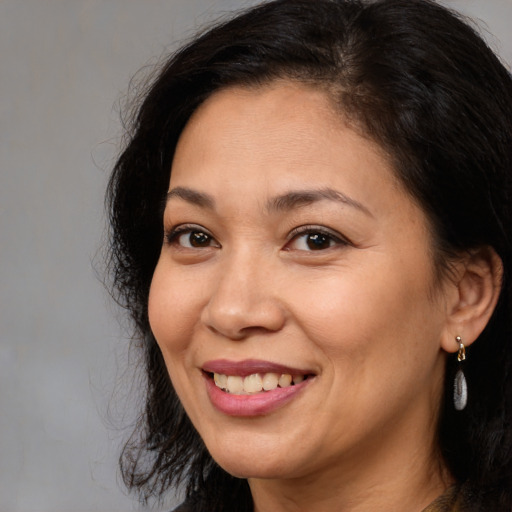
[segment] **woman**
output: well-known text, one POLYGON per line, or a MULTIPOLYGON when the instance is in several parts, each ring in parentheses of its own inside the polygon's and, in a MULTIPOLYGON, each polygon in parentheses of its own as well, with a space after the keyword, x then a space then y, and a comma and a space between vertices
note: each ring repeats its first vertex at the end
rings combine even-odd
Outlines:
POLYGON ((169 59, 149 89, 136 115, 130 139, 114 170, 109 189, 114 282, 141 336, 147 375, 147 401, 140 423, 122 455, 122 470, 126 483, 146 498, 185 484, 188 498, 180 510, 209 511, 505 511, 512 510, 510 303, 512 139, 512 81, 508 72, 477 35, 454 14, 429 0, 383 0, 372 2, 341 0, 279 0, 252 9, 202 35, 169 59))

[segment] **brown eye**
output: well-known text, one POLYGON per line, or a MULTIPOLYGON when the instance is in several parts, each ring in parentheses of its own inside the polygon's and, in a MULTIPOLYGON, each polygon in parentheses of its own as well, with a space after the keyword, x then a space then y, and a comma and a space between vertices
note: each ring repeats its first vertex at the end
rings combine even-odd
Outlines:
POLYGON ((186 239, 188 238, 188 242, 191 247, 206 247, 211 245, 212 237, 205 233, 200 231, 193 231, 188 234, 182 237, 186 239))
POLYGON ((213 236, 204 230, 190 228, 183 226, 185 227, 180 227, 166 235, 167 242, 172 245, 180 246, 186 248, 198 249, 212 247, 219 247, 218 243, 213 236))
POLYGON ((204 248, 209 247, 215 245, 213 237, 207 233, 203 231, 194 231, 190 230, 183 232, 176 237, 175 240, 178 244, 184 247, 191 248, 204 248))
POLYGON ((339 235, 321 230, 312 226, 311 227, 299 228, 299 230, 295 231, 295 235, 287 245, 287 249, 312 252, 325 250, 335 246, 343 246, 349 243, 339 235))
POLYGON ((322 233, 316 233, 305 235, 305 243, 310 250, 320 250, 328 248, 332 246, 334 242, 331 237, 322 233))

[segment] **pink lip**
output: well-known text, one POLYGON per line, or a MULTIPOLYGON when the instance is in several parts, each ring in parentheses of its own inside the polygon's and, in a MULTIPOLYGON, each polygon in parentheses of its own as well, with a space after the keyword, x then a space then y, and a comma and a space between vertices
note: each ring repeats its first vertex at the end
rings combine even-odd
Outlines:
POLYGON ((216 360, 204 364, 202 369, 209 398, 213 406, 221 412, 229 416, 250 417, 266 415, 287 404, 299 395, 314 379, 310 377, 299 384, 249 395, 238 395, 230 394, 217 387, 208 373, 218 373, 228 375, 237 375, 242 377, 256 373, 282 373, 294 375, 311 375, 311 372, 292 368, 268 362, 255 360, 247 360, 239 362, 234 362, 226 360, 216 360))
POLYGON ((209 361, 203 364, 202 368, 204 372, 228 375, 234 375, 244 377, 257 373, 272 373, 296 375, 310 375, 314 373, 310 371, 294 368, 266 361, 250 359, 236 362, 234 361, 219 359, 220 360, 209 361))

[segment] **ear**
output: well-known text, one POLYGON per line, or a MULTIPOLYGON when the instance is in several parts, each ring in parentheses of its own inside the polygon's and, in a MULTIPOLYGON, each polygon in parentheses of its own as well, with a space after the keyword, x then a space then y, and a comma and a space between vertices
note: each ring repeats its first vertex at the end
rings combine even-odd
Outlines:
POLYGON ((503 271, 502 261, 493 248, 486 246, 471 251, 455 263, 454 273, 455 279, 448 285, 453 293, 448 293, 447 313, 448 317, 441 341, 442 348, 448 352, 456 352, 460 346, 455 340, 455 336, 460 336, 464 345, 469 346, 476 340, 489 321, 496 306, 501 290, 503 271))

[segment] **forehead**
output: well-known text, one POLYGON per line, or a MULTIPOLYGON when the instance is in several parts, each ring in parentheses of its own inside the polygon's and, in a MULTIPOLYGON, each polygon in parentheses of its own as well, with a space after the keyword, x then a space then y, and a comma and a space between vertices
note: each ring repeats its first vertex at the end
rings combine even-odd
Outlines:
POLYGON ((390 160, 380 146, 352 129, 326 92, 317 87, 291 82, 280 81, 257 87, 232 87, 220 90, 209 97, 196 111, 187 124, 178 142, 172 169, 171 181, 193 180, 206 170, 209 178, 227 165, 239 166, 240 180, 246 168, 260 173, 262 179, 272 170, 273 180, 278 180, 283 173, 293 172, 296 178, 313 180, 320 177, 325 169, 356 172, 358 168, 368 169, 367 176, 371 175, 371 170, 384 169, 390 179, 396 181, 390 160))

